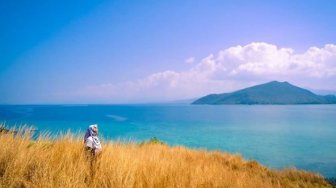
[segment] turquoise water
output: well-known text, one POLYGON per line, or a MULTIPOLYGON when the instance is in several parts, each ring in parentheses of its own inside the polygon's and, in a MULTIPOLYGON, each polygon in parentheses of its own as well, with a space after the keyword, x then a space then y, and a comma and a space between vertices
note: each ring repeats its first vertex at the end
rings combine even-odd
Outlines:
POLYGON ((228 105, 218 106, 196 105, 90 105, 86 106, 48 105, 34 106, 30 105, 12 106, 0 106, 0 122, 5 122, 7 126, 26 124, 35 126, 40 132, 47 131, 53 134, 62 131, 70 130, 74 132, 84 131, 89 124, 98 123, 101 135, 106 139, 139 140, 148 139, 155 136, 171 145, 183 145, 194 148, 201 148, 211 150, 219 150, 241 154, 244 158, 256 160, 269 167, 274 168, 294 167, 301 169, 317 172, 327 177, 336 177, 336 105, 228 105))

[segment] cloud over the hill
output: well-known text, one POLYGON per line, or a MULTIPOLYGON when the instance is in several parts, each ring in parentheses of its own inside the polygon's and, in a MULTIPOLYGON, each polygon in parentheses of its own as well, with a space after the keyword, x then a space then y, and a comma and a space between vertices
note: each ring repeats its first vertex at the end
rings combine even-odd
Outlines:
POLYGON ((303 53, 296 53, 292 48, 282 48, 275 45, 262 42, 254 42, 243 46, 235 46, 221 50, 218 53, 209 55, 198 62, 194 62, 194 58, 188 58, 186 62, 194 66, 188 70, 181 72, 170 70, 154 73, 144 78, 120 83, 109 83, 100 85, 88 86, 77 94, 84 96, 102 98, 113 101, 161 101, 197 97, 209 93, 230 91, 244 87, 273 80, 286 81, 305 87, 323 89, 336 89, 336 45, 332 44, 326 44, 323 48, 311 47, 303 53))

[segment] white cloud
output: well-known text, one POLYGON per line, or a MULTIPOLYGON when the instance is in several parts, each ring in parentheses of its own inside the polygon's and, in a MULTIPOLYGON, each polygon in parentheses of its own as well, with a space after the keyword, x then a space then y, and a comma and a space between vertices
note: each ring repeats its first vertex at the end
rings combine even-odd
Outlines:
POLYGON ((184 61, 188 64, 193 64, 195 61, 195 57, 190 57, 188 58, 184 61))
MULTIPOLYGON (((336 45, 332 44, 328 44, 321 48, 315 47, 310 47, 305 53, 296 53, 292 48, 280 48, 275 45, 261 42, 255 42, 242 46, 235 46, 219 51, 217 55, 211 54, 204 58, 190 69, 183 72, 169 70, 152 74, 142 79, 113 84, 105 84, 94 86, 90 86, 82 90, 76 94, 96 98, 101 98, 112 101, 126 102, 131 101, 160 101, 198 97, 210 93, 226 92, 242 88, 248 86, 273 80, 288 81, 303 87, 322 89, 336 89, 336 45)), ((192 56, 185 61, 190 63, 194 63, 195 59, 192 56)))

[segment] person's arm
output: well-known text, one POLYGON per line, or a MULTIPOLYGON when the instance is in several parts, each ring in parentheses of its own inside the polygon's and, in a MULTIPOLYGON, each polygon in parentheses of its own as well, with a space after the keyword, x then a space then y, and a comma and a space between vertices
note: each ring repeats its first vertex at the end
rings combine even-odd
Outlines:
POLYGON ((88 137, 85 142, 86 147, 88 147, 92 149, 95 149, 92 137, 88 137))

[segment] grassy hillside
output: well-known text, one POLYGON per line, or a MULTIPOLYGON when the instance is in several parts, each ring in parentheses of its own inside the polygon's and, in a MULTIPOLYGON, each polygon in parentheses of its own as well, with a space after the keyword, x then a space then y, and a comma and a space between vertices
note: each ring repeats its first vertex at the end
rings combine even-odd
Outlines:
POLYGON ((213 152, 188 149, 184 147, 172 147, 159 143, 144 143, 140 144, 132 143, 104 143, 102 154, 93 159, 84 151, 81 139, 68 135, 56 140, 46 139, 40 139, 36 141, 31 141, 28 136, 13 136, 13 134, 1 132, 0 137, 0 187, 250 187, 323 187, 330 187, 323 178, 315 174, 293 169, 286 169, 281 171, 271 170, 253 161, 244 160, 240 156, 219 152, 213 152))

